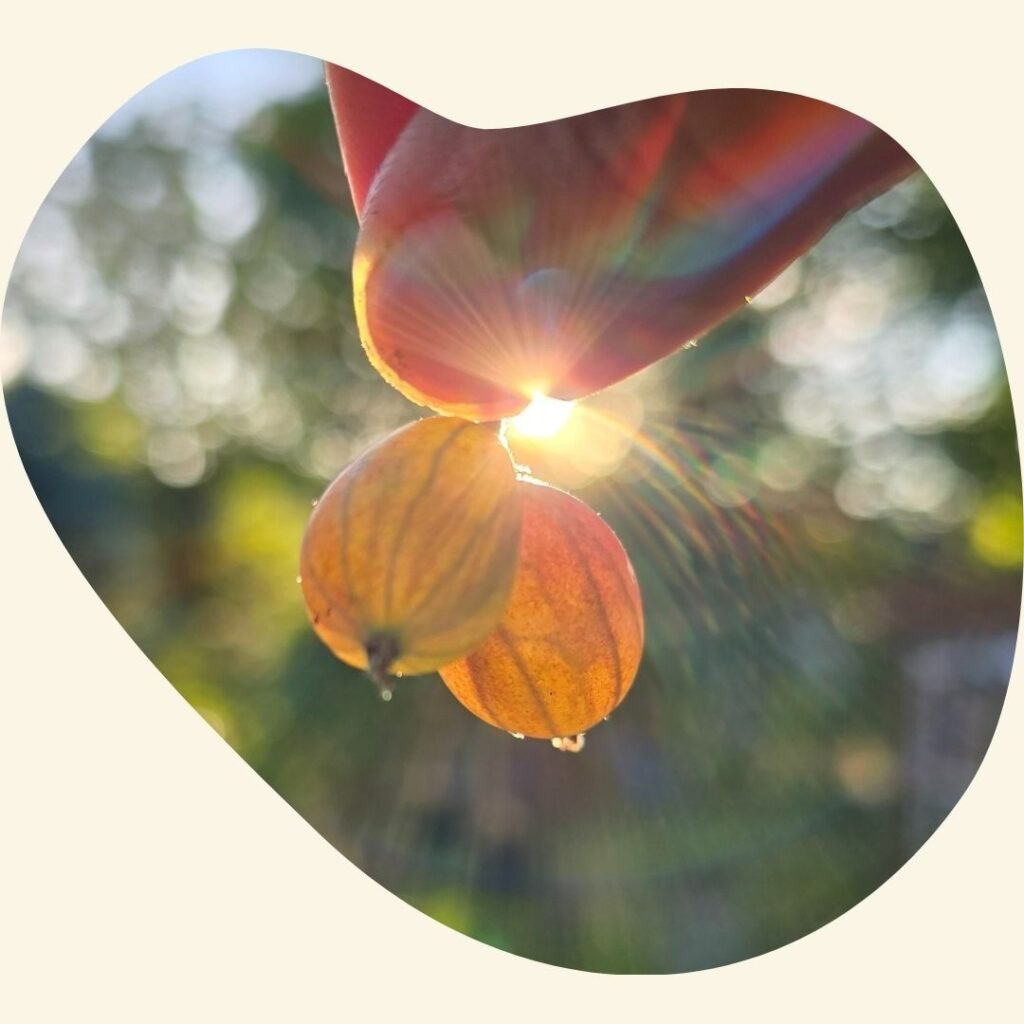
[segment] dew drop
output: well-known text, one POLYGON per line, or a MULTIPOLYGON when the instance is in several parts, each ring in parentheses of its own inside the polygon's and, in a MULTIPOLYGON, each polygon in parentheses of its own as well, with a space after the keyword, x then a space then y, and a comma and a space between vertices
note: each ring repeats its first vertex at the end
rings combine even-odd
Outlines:
POLYGON ((296 583, 300 584, 302 583, 302 579, 301 575, 297 576, 296 577, 296 583))
POLYGON ((525 739, 525 734, 518 732, 509 732, 508 735, 516 739, 525 739))

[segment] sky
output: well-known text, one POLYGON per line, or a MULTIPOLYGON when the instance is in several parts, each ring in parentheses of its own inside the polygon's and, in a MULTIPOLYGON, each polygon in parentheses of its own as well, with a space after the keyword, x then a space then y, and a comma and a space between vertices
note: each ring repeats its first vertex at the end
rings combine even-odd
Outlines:
POLYGON ((179 109, 184 105, 195 104, 211 122, 228 131, 236 129, 268 103, 286 100, 302 95, 323 82, 322 62, 318 59, 287 51, 249 49, 232 51, 197 59, 166 74, 129 99, 99 130, 105 136, 116 136, 127 132, 141 116, 156 116, 179 109))

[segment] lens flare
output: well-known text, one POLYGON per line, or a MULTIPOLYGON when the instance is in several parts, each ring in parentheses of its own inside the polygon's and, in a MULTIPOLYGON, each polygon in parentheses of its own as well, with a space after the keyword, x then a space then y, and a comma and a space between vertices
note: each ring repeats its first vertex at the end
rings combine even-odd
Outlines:
POLYGON ((554 399, 542 394, 536 394, 528 406, 520 413, 509 420, 510 430, 526 437, 544 439, 553 437, 565 428, 573 414, 575 402, 554 399))

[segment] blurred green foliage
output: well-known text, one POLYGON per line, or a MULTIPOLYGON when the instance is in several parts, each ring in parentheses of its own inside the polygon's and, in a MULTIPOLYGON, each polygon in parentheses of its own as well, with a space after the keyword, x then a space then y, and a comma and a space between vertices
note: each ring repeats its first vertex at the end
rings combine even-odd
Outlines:
POLYGON ((598 470, 538 449, 522 454, 538 474, 579 491, 617 530, 634 560, 645 598, 649 642, 632 695, 574 758, 493 730, 464 713, 435 678, 406 681, 388 706, 358 674, 332 658, 308 629, 296 580, 298 548, 311 503, 331 478, 372 440, 419 414, 376 376, 362 354, 352 317, 349 263, 356 229, 323 91, 296 100, 268 105, 240 128, 224 128, 186 104, 97 135, 71 164, 38 214, 19 258, 5 308, 2 351, 8 413, 30 479, 59 536, 111 612, 184 697, 279 793, 371 878, 438 920, 502 949, 569 967, 616 972, 692 971, 755 955, 804 935, 853 906, 894 873, 933 831, 964 791, 987 748, 1007 685, 1019 612, 1022 549, 1020 468, 1009 391, 994 330, 970 254, 944 204, 920 174, 844 221, 816 249, 721 329, 603 399, 635 410, 640 437, 598 470))

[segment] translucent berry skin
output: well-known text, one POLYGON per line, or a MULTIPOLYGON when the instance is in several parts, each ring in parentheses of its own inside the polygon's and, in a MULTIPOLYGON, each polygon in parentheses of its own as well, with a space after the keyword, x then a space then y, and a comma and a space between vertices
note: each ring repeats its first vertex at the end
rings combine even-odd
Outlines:
POLYGON ((320 639, 342 660, 351 665, 399 675, 426 674, 472 650, 494 629, 508 600, 516 572, 521 520, 521 494, 512 460, 493 429, 452 418, 435 417, 402 428, 364 454, 337 477, 314 508, 301 549, 301 583, 309 617, 320 639))
POLYGON ((531 481, 521 481, 523 519, 519 566, 511 596, 497 629, 473 652, 439 670, 447 687, 468 710, 489 724, 512 733, 546 740, 577 735, 599 723, 623 701, 632 686, 641 659, 644 630, 640 590, 629 558, 612 529, 587 505, 563 491, 531 481))

